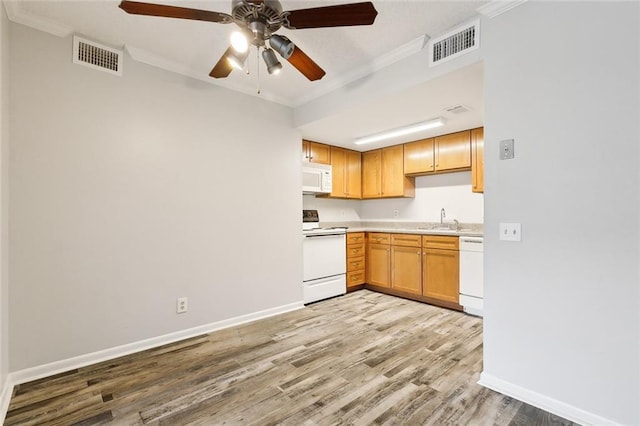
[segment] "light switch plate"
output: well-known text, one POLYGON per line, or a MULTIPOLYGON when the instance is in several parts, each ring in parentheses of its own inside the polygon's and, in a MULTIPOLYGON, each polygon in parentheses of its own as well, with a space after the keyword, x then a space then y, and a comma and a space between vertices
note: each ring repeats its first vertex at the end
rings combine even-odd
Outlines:
POLYGON ((500 223, 499 226, 500 236, 500 240, 511 241, 521 241, 521 223, 500 223))
POLYGON ((500 142, 500 159, 503 160, 513 159, 515 154, 514 153, 514 139, 507 139, 509 140, 504 140, 500 142))

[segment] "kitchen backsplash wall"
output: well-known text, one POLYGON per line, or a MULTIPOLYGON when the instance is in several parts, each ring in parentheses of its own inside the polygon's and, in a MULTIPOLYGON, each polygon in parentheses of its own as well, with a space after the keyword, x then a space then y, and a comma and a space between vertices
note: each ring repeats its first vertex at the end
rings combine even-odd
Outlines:
POLYGON ((463 223, 483 223, 484 217, 483 194, 473 193, 471 189, 471 177, 470 172, 458 172, 438 175, 416 177, 416 185, 415 198, 404 198, 361 200, 348 200, 317 198, 311 195, 304 195, 303 200, 303 209, 318 209, 321 221, 386 220, 440 222, 440 212, 443 207, 446 213, 445 221, 450 222, 455 219, 463 223), (397 209, 397 217, 393 215, 397 209))
POLYGON ((303 209, 313 209, 318 210, 320 221, 327 222, 358 221, 360 220, 359 209, 359 204, 363 202, 359 200, 331 199, 318 197, 317 199, 314 195, 303 195, 303 209))

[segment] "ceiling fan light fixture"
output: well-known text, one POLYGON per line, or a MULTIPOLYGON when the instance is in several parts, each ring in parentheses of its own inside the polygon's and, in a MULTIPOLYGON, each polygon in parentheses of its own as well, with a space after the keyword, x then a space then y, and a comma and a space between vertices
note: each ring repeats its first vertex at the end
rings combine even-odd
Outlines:
POLYGON ((295 46, 288 38, 275 34, 270 37, 269 42, 271 48, 277 52, 285 59, 289 59, 293 53, 295 46))
POLYGON ((246 60, 248 56, 248 50, 243 53, 237 52, 231 49, 227 55, 227 61, 235 68, 239 70, 243 70, 246 60))
POLYGON ((447 122, 442 116, 437 118, 393 129, 354 139, 354 144, 359 145, 371 143, 419 132, 442 126, 447 122))
POLYGON ((278 60, 273 50, 271 49, 264 49, 262 53, 263 58, 267 66, 267 70, 269 74, 278 74, 282 68, 282 64, 278 60))
POLYGON ((232 46, 236 52, 243 53, 247 51, 249 46, 249 43, 246 37, 241 31, 236 31, 231 34, 230 41, 232 46))

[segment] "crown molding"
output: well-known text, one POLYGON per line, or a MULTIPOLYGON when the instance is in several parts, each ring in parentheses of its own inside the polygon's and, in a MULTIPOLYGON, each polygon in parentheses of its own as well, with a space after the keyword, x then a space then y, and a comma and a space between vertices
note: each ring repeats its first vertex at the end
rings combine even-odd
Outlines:
POLYGON ((380 70, 410 56, 422 51, 429 41, 429 36, 425 34, 393 50, 373 59, 373 60, 365 65, 345 73, 340 77, 336 77, 326 84, 320 89, 311 92, 307 95, 296 99, 295 106, 300 106, 314 99, 345 86, 350 83, 380 70))
POLYGON ((65 37, 71 35, 73 32, 73 28, 66 26, 54 21, 46 19, 25 11, 22 6, 22 2, 18 1, 4 1, 3 3, 9 20, 16 23, 22 24, 41 31, 60 37, 65 37))
POLYGON ((506 12, 526 2, 528 0, 494 0, 478 8, 477 11, 479 13, 490 18, 493 18, 506 12))

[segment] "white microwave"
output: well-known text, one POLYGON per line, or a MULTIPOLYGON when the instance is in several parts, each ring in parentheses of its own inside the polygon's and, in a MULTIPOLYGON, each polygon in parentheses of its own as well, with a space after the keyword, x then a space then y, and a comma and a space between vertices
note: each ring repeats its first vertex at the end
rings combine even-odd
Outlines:
POLYGON ((303 194, 327 194, 332 192, 332 170, 330 165, 311 163, 303 163, 302 168, 302 188, 303 194))

